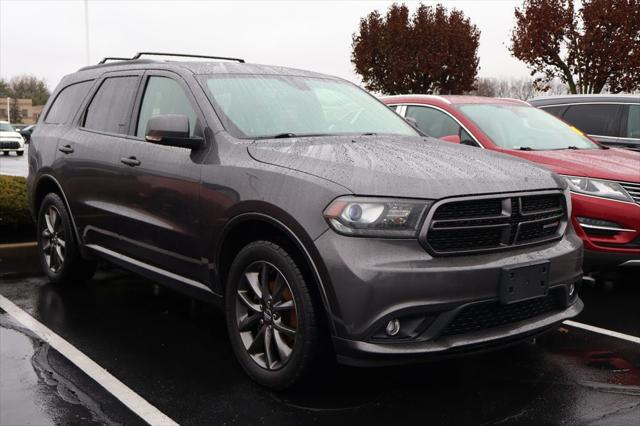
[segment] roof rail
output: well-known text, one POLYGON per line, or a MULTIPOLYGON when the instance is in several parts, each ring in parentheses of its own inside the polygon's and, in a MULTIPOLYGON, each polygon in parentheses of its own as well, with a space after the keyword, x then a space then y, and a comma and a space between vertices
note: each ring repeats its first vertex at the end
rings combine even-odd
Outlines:
POLYGON ((213 56, 204 55, 186 54, 168 53, 158 52, 139 52, 134 56, 129 59, 133 60, 141 58, 143 56, 169 56, 176 57, 199 58, 211 59, 224 60, 235 61, 241 63, 245 63, 245 60, 240 58, 227 57, 213 56))
POLYGON ((106 57, 102 59, 98 64, 104 64, 108 61, 123 61, 130 60, 130 58, 116 57, 106 57))
POLYGON ((101 65, 106 63, 109 61, 130 61, 139 59, 143 56, 165 56, 178 57, 197 58, 201 58, 223 60, 236 61, 240 63, 245 63, 245 60, 240 58, 225 57, 213 56, 186 54, 169 53, 155 52, 140 52, 130 58, 118 57, 105 57, 97 64, 101 65))
POLYGON ((509 97, 501 97, 497 99, 499 99, 511 101, 526 105, 531 105, 526 101, 521 99, 509 97))

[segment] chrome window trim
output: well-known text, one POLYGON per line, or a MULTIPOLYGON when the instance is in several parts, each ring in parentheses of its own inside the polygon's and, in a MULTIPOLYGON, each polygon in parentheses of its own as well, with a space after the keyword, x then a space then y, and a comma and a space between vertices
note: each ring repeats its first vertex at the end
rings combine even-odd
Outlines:
POLYGON ((408 106, 415 106, 435 109, 446 114, 452 119, 470 135, 474 142, 478 144, 480 148, 486 149, 484 145, 480 143, 473 133, 469 131, 469 129, 454 116, 450 113, 440 107, 428 104, 414 103, 400 103, 396 104, 387 104, 390 106, 399 106, 402 108, 401 112, 397 111, 401 116, 406 117, 406 111, 408 106))
POLYGON ((562 106, 585 105, 602 104, 625 105, 640 105, 640 102, 627 102, 599 101, 594 102, 577 102, 569 103, 553 104, 534 106, 537 108, 542 109, 551 107, 562 106))

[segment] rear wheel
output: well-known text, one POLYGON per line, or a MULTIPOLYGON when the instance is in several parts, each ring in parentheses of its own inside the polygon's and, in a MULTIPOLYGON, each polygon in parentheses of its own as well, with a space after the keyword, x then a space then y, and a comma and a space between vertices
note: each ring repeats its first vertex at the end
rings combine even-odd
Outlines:
POLYGON ((40 262, 43 270, 50 280, 55 283, 68 283, 88 280, 93 276, 96 266, 95 262, 82 259, 77 244, 69 214, 61 198, 56 193, 49 193, 45 197, 40 207, 37 226, 38 232, 37 238, 40 262))
POLYGON ((294 386, 317 371, 322 361, 320 309, 313 300, 309 286, 293 259, 282 247, 267 241, 258 241, 249 244, 238 253, 231 267, 226 288, 226 305, 227 325, 233 349, 240 363, 251 378, 262 385, 277 389, 284 389, 294 386))
POLYGON ((16 151, 16 154, 19 156, 23 156, 24 152, 25 151, 16 151))

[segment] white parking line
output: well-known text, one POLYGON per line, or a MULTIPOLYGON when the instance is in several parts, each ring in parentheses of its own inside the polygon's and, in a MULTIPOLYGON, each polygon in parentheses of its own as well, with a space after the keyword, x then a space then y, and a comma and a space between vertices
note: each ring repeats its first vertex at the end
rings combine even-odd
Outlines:
POLYGON ((21 309, 8 299, 0 294, 0 307, 19 322, 64 356, 146 422, 151 425, 177 425, 179 424, 164 414, 80 351, 72 345, 21 309))
POLYGON ((566 325, 578 328, 597 333, 617 338, 635 343, 640 344, 640 337, 638 337, 621 333, 606 329, 568 320, 562 322, 566 325))

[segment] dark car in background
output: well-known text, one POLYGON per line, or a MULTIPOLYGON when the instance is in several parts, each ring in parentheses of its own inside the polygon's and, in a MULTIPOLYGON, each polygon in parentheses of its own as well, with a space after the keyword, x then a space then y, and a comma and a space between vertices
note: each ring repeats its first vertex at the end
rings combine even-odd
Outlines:
POLYGON ((455 142, 512 155, 534 162, 566 177, 572 191, 574 228, 585 244, 585 269, 590 271, 622 265, 640 265, 640 153, 629 150, 605 147, 591 140, 578 130, 520 100, 483 97, 409 95, 387 97, 382 100, 402 116, 414 119, 421 130, 430 135, 451 142, 455 142))
POLYGON ((600 143, 610 146, 640 151, 640 95, 566 95, 537 98, 529 101, 531 105, 540 108, 573 125, 600 143))
POLYGON ((25 125, 20 128, 20 129, 16 128, 16 129, 23 137, 25 141, 25 143, 29 143, 33 132, 35 129, 35 125, 25 125))
POLYGON ((64 78, 45 107, 29 149, 29 200, 38 228, 38 245, 42 267, 53 283, 69 283, 91 277, 98 257, 198 297, 224 306, 231 345, 241 365, 253 379, 266 386, 284 389, 321 370, 321 360, 333 357, 346 364, 370 365, 410 361, 430 356, 487 349, 527 338, 579 313, 583 306, 577 291, 581 282, 582 244, 570 223, 571 201, 566 181, 549 171, 513 157, 440 142, 420 135, 414 128, 365 91, 342 79, 305 71, 233 61, 187 62, 140 59, 140 54, 130 60, 87 67, 64 78))

